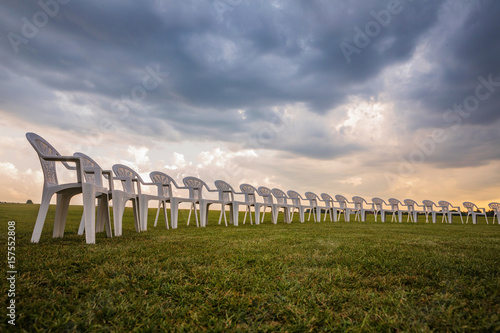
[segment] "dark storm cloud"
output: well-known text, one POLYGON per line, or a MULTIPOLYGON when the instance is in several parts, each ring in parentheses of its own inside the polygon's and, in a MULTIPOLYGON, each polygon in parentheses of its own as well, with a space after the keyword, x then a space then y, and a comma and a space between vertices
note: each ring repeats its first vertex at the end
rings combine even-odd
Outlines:
POLYGON ((447 21, 441 22, 442 28, 433 31, 429 38, 429 52, 427 56, 432 65, 432 72, 417 76, 411 81, 411 86, 406 87, 407 105, 418 102, 424 107, 420 109, 425 113, 418 115, 419 120, 415 119, 417 127, 437 126, 437 127, 454 125, 443 121, 443 114, 448 110, 459 110, 468 96, 475 96, 478 85, 483 85, 484 80, 498 83, 493 85, 494 91, 481 89, 478 93, 489 96, 480 101, 480 105, 471 116, 464 119, 464 123, 475 124, 488 124, 500 119, 500 113, 498 109, 500 105, 500 38, 499 29, 500 3, 496 1, 467 1, 462 3, 453 3, 448 5, 449 14, 445 16, 445 20, 453 20, 460 22, 451 30, 447 21), (453 17, 460 12, 465 16, 453 17))
MULTIPOLYGON (((439 34, 440 19, 453 19, 451 15, 442 15, 444 1, 252 1, 230 2, 223 13, 210 1, 157 1, 153 2, 91 1, 61 1, 53 15, 29 37, 23 35, 27 20, 33 25, 36 14, 45 10, 35 2, 9 1, 0 3, 0 28, 2 32, 0 106, 3 112, 23 114, 34 122, 50 124, 69 129, 95 126, 100 122, 89 118, 108 117, 117 126, 144 136, 158 135, 169 140, 250 140, 272 120, 270 109, 301 102, 313 113, 323 115, 345 102, 348 95, 375 96, 386 88, 377 77, 387 68, 410 59, 414 54, 418 43, 432 34, 439 34), (127 95, 143 82, 147 69, 156 66, 165 74, 161 83, 128 109, 126 117, 114 108, 127 95), (347 59, 340 45, 346 43, 355 46, 356 29, 366 32, 367 27, 391 9, 396 8, 386 24, 379 23, 380 31, 347 59), (79 122, 65 115, 79 110, 67 111, 60 102, 60 94, 66 94, 74 106, 90 109, 90 116, 79 115, 79 122), (13 47, 12 32, 26 39, 13 47)), ((423 126, 435 126, 435 116, 470 94, 478 77, 498 72, 499 37, 497 20, 500 5, 493 1, 480 1, 467 12, 462 25, 456 30, 448 31, 447 43, 432 45, 432 61, 436 71, 427 77, 420 76, 398 97, 400 105, 414 106, 417 102, 425 107, 418 121, 423 126)), ((355 144, 332 139, 331 133, 303 130, 300 137, 290 137, 287 145, 274 141, 265 147, 316 158, 331 158, 363 149, 355 144)), ((487 101, 473 121, 481 123, 498 119, 499 94, 487 101)))

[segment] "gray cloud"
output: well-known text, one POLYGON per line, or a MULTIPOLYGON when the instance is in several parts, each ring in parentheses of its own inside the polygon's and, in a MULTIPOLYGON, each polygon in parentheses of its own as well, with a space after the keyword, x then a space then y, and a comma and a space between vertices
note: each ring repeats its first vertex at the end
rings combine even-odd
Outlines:
MULTIPOLYGON (((500 7, 497 1, 472 1, 456 4, 452 1, 400 1, 400 8, 360 52, 353 54, 349 64, 339 46, 343 42, 354 45, 355 26, 365 31, 368 23, 376 21, 372 13, 387 10, 392 1, 244 1, 219 18, 211 1, 158 1, 151 3, 108 1, 71 2, 60 5, 56 14, 15 52, 8 38, 10 32, 23 36, 23 16, 33 23, 33 15, 44 10, 34 2, 9 1, 0 3, 0 28, 2 32, 0 109, 4 112, 18 114, 32 121, 77 131, 98 126, 100 118, 109 118, 115 126, 138 135, 159 136, 165 140, 214 140, 244 143, 256 138, 260 129, 273 125, 271 109, 285 105, 304 104, 311 114, 322 116, 330 114, 354 95, 365 98, 391 92, 404 128, 411 129, 452 126, 443 120, 442 113, 475 91, 478 76, 499 75, 500 38, 498 34, 500 7), (112 107, 142 82, 148 66, 156 66, 169 75, 123 116, 112 107), (433 70, 423 73, 413 72, 408 82, 385 82, 381 76, 386 70, 411 60, 421 46, 421 54, 433 70), (60 96, 65 95, 73 109, 68 111, 60 96)), ((369 148, 342 138, 342 133, 333 132, 325 125, 308 129, 302 128, 292 137, 278 137, 262 147, 324 160, 365 151, 369 148)), ((493 95, 466 121, 480 131, 499 119, 500 92, 493 95)), ((493 129, 488 137, 472 136, 454 141, 457 151, 471 143, 490 146, 498 134, 493 129)), ((497 149, 495 154, 473 158, 498 159, 497 149)), ((453 161, 460 157, 455 154, 448 159, 453 161)))

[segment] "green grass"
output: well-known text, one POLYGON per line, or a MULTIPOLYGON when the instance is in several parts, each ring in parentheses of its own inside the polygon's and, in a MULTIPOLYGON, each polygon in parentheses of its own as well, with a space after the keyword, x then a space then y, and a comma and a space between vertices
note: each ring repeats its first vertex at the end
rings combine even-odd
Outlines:
MULTIPOLYGON (((469 331, 491 332, 500 330, 500 226, 481 222, 476 225, 456 223, 442 224, 374 222, 371 215, 367 223, 353 222, 297 223, 297 216, 292 224, 266 222, 260 226, 248 225, 224 227, 217 225, 218 212, 211 213, 208 228, 185 226, 187 211, 181 211, 178 230, 166 230, 163 224, 142 233, 135 232, 130 210, 126 211, 122 238, 106 238, 102 233, 97 236, 96 245, 86 245, 84 237, 76 235, 82 207, 71 207, 64 238, 52 239, 52 206, 39 244, 30 244, 30 238, 39 205, 0 204, 0 235, 3 246, 2 267, 6 267, 6 241, 7 221, 16 220, 16 249, 18 274, 16 284, 17 328, 27 332, 46 331, 138 331, 285 331, 294 332, 317 331, 469 331)), ((3 305, 7 302, 7 286, 2 284, 1 295, 3 305)), ((0 331, 10 328, 4 316, 0 331)), ((155 212, 150 209, 150 222, 155 212)))

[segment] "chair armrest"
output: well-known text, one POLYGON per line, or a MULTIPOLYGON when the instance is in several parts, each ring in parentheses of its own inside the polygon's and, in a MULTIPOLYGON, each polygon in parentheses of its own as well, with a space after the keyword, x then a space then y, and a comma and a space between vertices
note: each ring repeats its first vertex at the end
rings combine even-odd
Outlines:
POLYGON ((114 191, 113 176, 113 171, 111 170, 102 170, 102 173, 104 177, 108 179, 109 187, 110 190, 113 191, 114 191))
POLYGON ((63 163, 65 167, 69 170, 76 170, 77 172, 77 179, 78 183, 82 183, 83 177, 81 166, 82 165, 81 160, 79 157, 71 156, 52 156, 40 155, 44 160, 51 161, 58 161, 63 163), (75 166, 71 166, 66 163, 67 162, 73 162, 77 165, 75 166))
POLYGON ((141 182, 142 185, 152 185, 159 186, 157 185, 163 186, 163 184, 161 183, 155 183, 151 182, 147 183, 145 182, 141 182))

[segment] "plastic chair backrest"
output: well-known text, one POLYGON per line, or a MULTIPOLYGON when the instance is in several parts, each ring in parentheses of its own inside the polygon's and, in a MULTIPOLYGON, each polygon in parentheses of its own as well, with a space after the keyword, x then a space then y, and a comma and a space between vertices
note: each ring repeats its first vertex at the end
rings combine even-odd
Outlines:
POLYGON ((393 198, 389 198, 391 199, 388 199, 389 204, 391 205, 391 209, 394 210, 399 210, 399 204, 401 204, 401 202, 397 199, 393 198))
MULTIPOLYGON (((72 154, 76 157, 79 157, 82 162, 82 166, 85 172, 85 168, 89 168, 98 169, 100 170, 100 175, 102 175, 102 168, 91 158, 85 154, 79 152, 72 154)), ((90 173, 84 172, 84 177, 86 182, 88 183, 92 183, 98 186, 103 186, 102 181, 102 177, 98 176, 99 177, 96 177, 96 173, 90 173)))
POLYGON ((404 203, 408 208, 408 209, 413 211, 414 209, 415 211, 415 207, 417 204, 417 202, 411 199, 406 199, 405 198, 404 203))
POLYGON ((204 181, 198 178, 194 177, 185 177, 183 180, 184 185, 189 188, 189 195, 191 199, 200 200, 202 199, 202 190, 203 186, 207 187, 208 188, 204 181))
POLYGON ((247 184, 242 184, 240 185, 240 189, 244 194, 245 198, 245 202, 250 203, 255 203, 256 201, 255 192, 257 191, 255 187, 251 185, 247 184))
POLYGON ((273 195, 276 197, 278 205, 279 204, 287 204, 287 197, 284 191, 281 190, 277 188, 273 188, 272 191, 273 195))
POLYGON ((158 196, 161 196, 167 198, 171 198, 173 195, 172 183, 175 184, 175 182, 173 178, 162 172, 156 171, 150 173, 150 177, 153 183, 160 184, 163 186, 159 187, 158 188, 158 196))
POLYGON ((263 199, 264 203, 268 204, 272 204, 273 203, 273 199, 272 192, 269 188, 262 186, 257 189, 257 193, 261 196, 263 197, 263 199))
POLYGON ((473 213, 475 212, 475 208, 477 208, 477 207, 474 203, 470 202, 463 202, 463 206, 467 209, 469 213, 473 213))
POLYGON ((334 200, 329 194, 323 193, 321 195, 322 200, 325 202, 325 205, 327 208, 332 207, 333 202, 334 200))
POLYGON ((230 184, 224 181, 220 180, 216 180, 214 183, 216 187, 219 191, 219 200, 228 201, 229 201, 233 200, 232 193, 233 195, 234 191, 230 184))
POLYGON ((318 197, 315 193, 311 192, 306 192, 305 195, 306 197, 309 201, 311 206, 315 206, 315 208, 318 204, 318 197))
POLYGON ((442 210, 444 212, 449 212, 450 210, 451 203, 450 203, 446 201, 439 201, 438 204, 439 208, 440 206, 442 210))
POLYGON ((376 209, 378 210, 382 210, 383 206, 384 203, 385 205, 385 201, 383 199, 376 197, 371 199, 374 204, 376 209))
POLYGON ((27 133, 26 135, 27 139, 33 147, 38 154, 44 176, 44 183, 52 185, 58 185, 58 181, 55 163, 55 161, 48 161, 43 158, 43 156, 61 156, 55 148, 51 145, 44 139, 38 135, 34 133, 27 133))
POLYGON ((488 204, 489 208, 498 213, 499 211, 500 213, 500 203, 493 202, 488 204))
POLYGON ((435 206, 435 203, 433 201, 429 200, 423 200, 422 202, 424 206, 425 209, 429 209, 431 211, 433 210, 433 206, 435 206))
POLYGON ((129 167, 122 164, 115 164, 112 168, 116 176, 121 178, 121 183, 124 191, 128 193, 135 193, 135 189, 133 181, 134 179, 138 179, 137 186, 137 190, 140 195, 140 186, 139 182, 143 183, 142 179, 137 172, 129 167))
POLYGON ((295 191, 291 190, 290 190, 286 192, 291 201, 294 206, 300 206, 301 204, 300 197, 301 197, 299 193, 295 191))
POLYGON ((344 209, 347 208, 347 200, 348 202, 347 198, 341 195, 336 195, 335 198, 338 203, 339 201, 340 207, 340 208, 344 209))
POLYGON ((362 209, 363 207, 363 203, 366 203, 366 200, 363 198, 359 196, 353 196, 352 199, 355 205, 355 209, 362 209))

